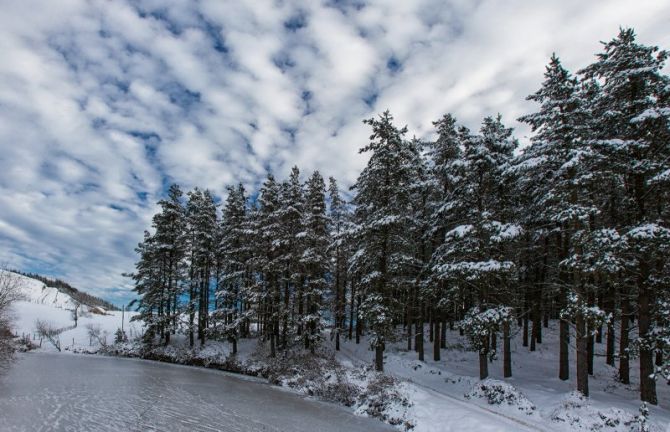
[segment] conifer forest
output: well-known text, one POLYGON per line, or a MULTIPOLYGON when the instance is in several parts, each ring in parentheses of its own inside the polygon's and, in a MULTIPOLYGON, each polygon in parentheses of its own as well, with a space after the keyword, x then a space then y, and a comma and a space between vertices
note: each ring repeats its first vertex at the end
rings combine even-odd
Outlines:
POLYGON ((271 173, 258 185, 231 184, 225 191, 196 188, 186 192, 176 183, 169 188, 136 250, 137 264, 130 276, 138 299, 131 306, 139 312, 133 319, 144 323, 143 343, 147 346, 169 345, 176 334, 185 337, 191 347, 225 340, 235 354, 242 340, 254 339, 267 348, 267 356, 281 361, 287 351, 318 355, 325 341, 368 344, 370 362, 377 371, 384 371, 387 346, 400 342, 420 361, 438 361, 451 331, 458 331, 478 354, 480 380, 489 377, 490 358, 503 358, 504 378, 515 376, 510 339, 519 336, 524 347, 513 354, 521 357, 539 348, 550 321, 558 323, 556 376, 587 397, 595 363, 615 366, 619 383, 628 384, 633 370, 640 376, 639 399, 653 406, 658 403, 657 388, 670 380, 670 171, 670 77, 667 73, 668 51, 639 43, 632 28, 622 28, 595 56, 592 63, 570 72, 555 53, 548 60, 541 86, 527 97, 536 108, 517 119, 533 131, 522 146, 502 112, 485 117, 477 129, 467 128, 450 112, 432 121, 434 139, 416 139, 388 110, 364 121, 370 137, 360 136, 360 152, 369 159, 353 185, 344 185, 318 172, 302 172, 296 165, 285 179, 271 173), (594 355, 598 344, 605 347, 603 356, 594 355))

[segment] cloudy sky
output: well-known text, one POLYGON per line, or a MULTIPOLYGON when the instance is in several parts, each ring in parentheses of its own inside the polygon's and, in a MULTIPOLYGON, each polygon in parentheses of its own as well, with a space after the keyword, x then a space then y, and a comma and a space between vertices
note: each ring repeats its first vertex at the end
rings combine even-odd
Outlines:
POLYGON ((283 177, 295 163, 305 172, 317 169, 349 186, 366 161, 357 151, 369 135, 361 120, 387 109, 416 136, 429 137, 431 121, 451 111, 465 124, 475 129, 483 116, 500 112, 522 141, 528 130, 513 120, 534 107, 523 99, 538 87, 548 58, 554 50, 572 71, 586 65, 600 49, 599 41, 615 37, 619 26, 633 26, 644 43, 670 47, 670 1, 510 1, 354 0, 350 1, 100 0, 0 0, 0 261, 13 267, 59 276, 84 289, 117 302, 128 299, 128 282, 120 274, 133 269, 135 247, 155 210, 155 202, 171 182, 210 188, 219 195, 229 183, 241 181, 252 187, 270 170, 283 177))

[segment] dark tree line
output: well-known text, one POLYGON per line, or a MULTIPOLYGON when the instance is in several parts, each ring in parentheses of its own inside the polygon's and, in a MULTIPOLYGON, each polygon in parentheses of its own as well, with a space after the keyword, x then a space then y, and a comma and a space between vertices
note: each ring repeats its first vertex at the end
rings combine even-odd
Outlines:
POLYGON ((628 384, 632 358, 639 363, 641 400, 656 404, 655 378, 659 373, 670 379, 670 265, 666 257, 670 247, 670 78, 662 72, 667 52, 637 43, 632 29, 622 29, 617 37, 606 43, 594 63, 573 75, 552 55, 541 88, 527 98, 538 105, 537 111, 519 118, 533 129, 531 144, 522 150, 499 114, 484 119, 478 132, 467 129, 448 113, 434 123, 436 140, 409 139, 388 111, 365 122, 373 132, 362 150, 370 159, 351 189, 353 200, 346 202, 332 177, 327 185, 318 171, 304 182, 297 167, 284 182, 269 174, 253 200, 241 184, 230 188, 219 212, 211 191, 193 190, 184 197, 178 186, 173 186, 137 250, 140 258, 133 276, 147 343, 169 343, 171 334, 185 332, 192 346, 209 338, 229 340, 235 353, 240 338, 259 337, 268 344, 271 357, 281 350, 301 348, 314 352, 329 333, 339 350, 342 337, 358 342, 366 335, 375 353, 375 368, 383 371, 385 346, 403 336, 421 361, 425 358, 425 342, 432 343, 433 360, 439 360, 448 330, 458 326, 479 353, 481 378, 487 377, 489 360, 501 349, 505 378, 512 375, 510 341, 513 332, 521 331, 523 345, 534 352, 550 319, 559 320, 559 378, 568 381, 571 344, 576 347, 577 390, 588 396, 588 375, 593 373, 594 343, 606 344, 606 364, 618 364, 619 380, 628 384))

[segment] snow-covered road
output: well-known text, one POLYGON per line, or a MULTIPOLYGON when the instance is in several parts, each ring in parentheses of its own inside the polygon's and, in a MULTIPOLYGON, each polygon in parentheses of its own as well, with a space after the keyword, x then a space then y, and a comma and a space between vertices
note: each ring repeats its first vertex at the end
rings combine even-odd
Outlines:
POLYGON ((394 429, 376 420, 357 417, 347 410, 333 405, 306 399, 255 380, 205 369, 178 366, 139 360, 60 354, 31 353, 22 355, 5 376, 0 377, 0 430, 5 431, 261 431, 380 431, 394 429))

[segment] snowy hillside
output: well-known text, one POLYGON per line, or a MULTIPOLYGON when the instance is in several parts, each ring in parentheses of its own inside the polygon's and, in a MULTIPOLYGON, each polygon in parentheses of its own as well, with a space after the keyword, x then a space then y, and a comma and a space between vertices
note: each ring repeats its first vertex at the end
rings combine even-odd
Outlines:
POLYGON ((12 277, 18 278, 19 290, 23 299, 28 302, 45 305, 56 308, 63 309, 73 309, 75 305, 75 301, 68 295, 60 292, 57 288, 46 286, 43 282, 16 273, 12 273, 12 277))
MULTIPOLYGON (((139 325, 129 322, 134 312, 109 311, 97 306, 81 305, 78 310, 78 319, 76 327, 73 317, 73 311, 77 302, 68 295, 53 287, 48 287, 42 282, 32 278, 13 273, 13 277, 17 279, 18 287, 22 300, 15 302, 12 307, 13 311, 12 330, 15 335, 26 335, 38 345, 40 337, 37 333, 36 324, 38 320, 48 324, 55 329, 61 330, 57 338, 63 350, 85 350, 94 345, 98 346, 99 342, 90 339, 89 328, 99 329, 100 337, 103 342, 112 343, 114 338, 114 333, 123 326, 125 332, 130 336, 139 333, 139 325)), ((55 346, 43 340, 40 350, 56 350, 55 346)))

